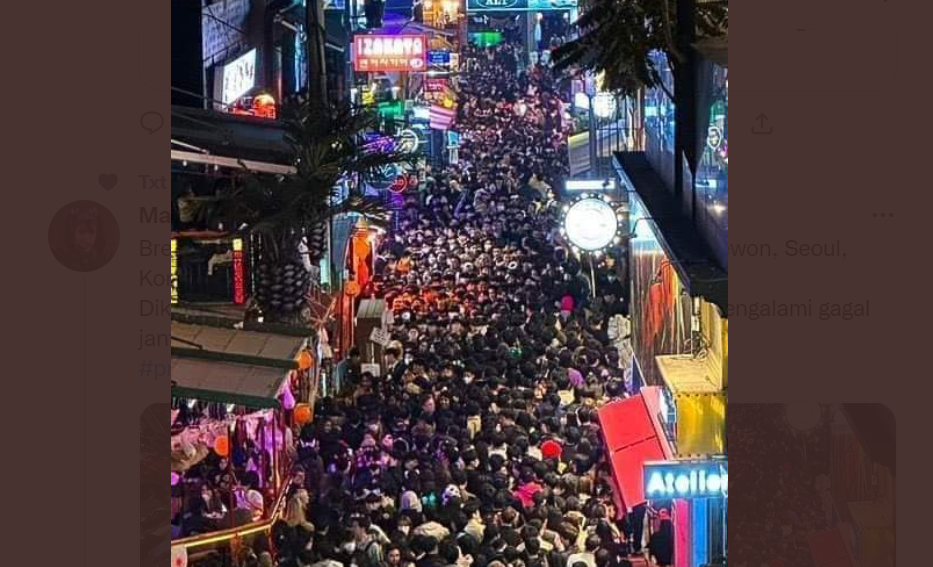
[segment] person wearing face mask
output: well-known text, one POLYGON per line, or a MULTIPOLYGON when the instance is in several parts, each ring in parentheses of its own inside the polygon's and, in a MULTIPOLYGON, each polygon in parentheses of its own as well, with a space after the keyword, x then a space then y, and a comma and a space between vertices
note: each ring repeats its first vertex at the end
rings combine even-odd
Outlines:
POLYGON ((412 526, 412 521, 410 517, 404 514, 398 516, 396 527, 390 539, 397 546, 401 548, 407 548, 410 542, 412 526))

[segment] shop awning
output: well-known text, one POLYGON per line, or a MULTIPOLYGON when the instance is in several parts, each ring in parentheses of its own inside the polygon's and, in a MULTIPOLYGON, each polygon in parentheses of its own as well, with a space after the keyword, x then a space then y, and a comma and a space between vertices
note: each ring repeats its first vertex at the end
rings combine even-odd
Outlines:
POLYGON ((171 332, 173 356, 202 358, 221 361, 258 364, 283 369, 294 368, 296 358, 307 342, 305 338, 293 336, 223 327, 193 324, 176 321, 171 322, 171 332))
POLYGON ((643 486, 643 463, 650 461, 662 461, 671 459, 673 454, 659 421, 660 408, 658 403, 660 392, 656 387, 643 387, 639 395, 607 404, 598 410, 602 433, 606 445, 617 494, 625 507, 630 508, 645 502, 643 486))
POLYGON ((815 567, 853 567, 853 563, 851 557, 843 539, 841 532, 837 529, 833 529, 812 534, 809 538, 811 553, 815 567))
POLYGON ((663 355, 654 357, 664 382, 674 399, 677 407, 677 417, 676 448, 678 456, 698 458, 703 455, 724 453, 725 447, 726 421, 726 398, 719 385, 722 383, 721 370, 716 364, 712 356, 698 357, 688 355, 663 355))
POLYGON ((704 240, 690 220, 681 214, 680 205, 648 161, 645 152, 617 152, 615 156, 616 171, 629 189, 634 189, 635 195, 644 205, 652 222, 657 238, 691 296, 704 298, 717 306, 723 318, 728 314, 728 284, 727 273, 718 266, 703 244, 704 240))
POLYGON ((178 106, 173 106, 171 112, 172 148, 172 159, 176 161, 186 161, 226 167, 241 168, 240 160, 252 165, 251 170, 264 171, 263 164, 285 167, 292 163, 292 151, 285 139, 283 128, 279 122, 267 119, 229 114, 217 111, 178 106))
POLYGON ((276 367, 231 363, 214 360, 173 356, 171 360, 172 398, 191 398, 222 403, 231 403, 260 408, 273 408, 279 405, 277 397, 288 374, 288 370, 276 367))

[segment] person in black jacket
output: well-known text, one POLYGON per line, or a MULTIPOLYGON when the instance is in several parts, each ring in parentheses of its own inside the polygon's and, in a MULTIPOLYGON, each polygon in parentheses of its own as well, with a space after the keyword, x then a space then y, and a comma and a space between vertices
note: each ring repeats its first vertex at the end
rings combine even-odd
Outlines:
POLYGON ((669 567, 673 564, 674 544, 673 527, 670 518, 664 518, 662 513, 659 529, 650 537, 648 547, 651 556, 659 567, 669 567))

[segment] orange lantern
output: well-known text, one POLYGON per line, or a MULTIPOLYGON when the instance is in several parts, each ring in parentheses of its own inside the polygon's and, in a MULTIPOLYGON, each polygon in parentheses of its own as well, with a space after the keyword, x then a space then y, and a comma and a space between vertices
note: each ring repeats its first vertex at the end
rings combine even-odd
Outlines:
POLYGON ((348 280, 345 285, 345 293, 351 297, 355 297, 359 295, 361 291, 360 285, 357 281, 353 280, 348 280))
POLYGON ((313 358, 310 352, 306 348, 299 353, 298 362, 299 369, 303 370, 307 370, 311 368, 313 364, 313 358))
POLYGON ((213 448, 216 454, 221 457, 227 457, 229 454, 229 440, 227 436, 220 436, 215 439, 214 443, 213 448))
POLYGON ((296 424, 301 425, 308 423, 311 419, 312 415, 310 406, 306 403, 301 403, 296 406, 294 412, 294 417, 296 424))

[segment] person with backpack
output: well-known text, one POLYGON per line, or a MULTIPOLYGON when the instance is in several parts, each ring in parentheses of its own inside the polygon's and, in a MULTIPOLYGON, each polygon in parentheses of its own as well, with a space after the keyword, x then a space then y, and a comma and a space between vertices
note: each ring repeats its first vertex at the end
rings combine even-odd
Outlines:
POLYGON ((370 518, 363 514, 353 514, 350 518, 348 526, 355 543, 355 549, 352 562, 357 567, 384 567, 383 543, 372 529, 372 523, 370 518))

